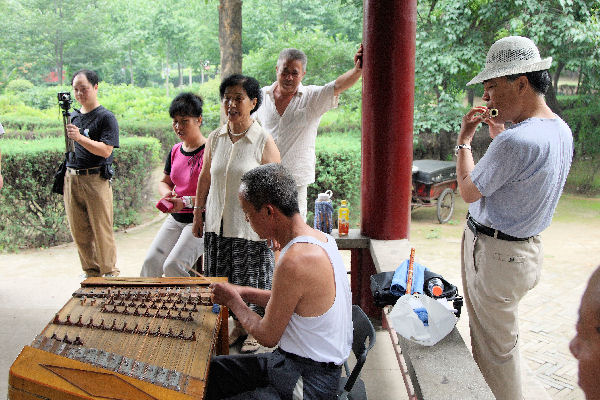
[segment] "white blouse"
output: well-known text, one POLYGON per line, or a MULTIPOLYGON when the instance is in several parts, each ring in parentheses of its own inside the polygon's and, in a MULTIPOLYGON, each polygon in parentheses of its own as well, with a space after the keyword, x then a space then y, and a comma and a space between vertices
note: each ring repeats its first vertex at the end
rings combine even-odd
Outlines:
POLYGON ((242 175, 246 172, 260 165, 262 160, 263 153, 269 134, 264 131, 258 122, 254 121, 247 133, 233 144, 227 132, 227 125, 218 128, 209 135, 207 146, 210 146, 211 156, 211 182, 206 204, 205 228, 206 232, 220 233, 221 221, 223 222, 223 236, 239 238, 256 241, 261 240, 246 220, 238 198, 238 193, 242 175))

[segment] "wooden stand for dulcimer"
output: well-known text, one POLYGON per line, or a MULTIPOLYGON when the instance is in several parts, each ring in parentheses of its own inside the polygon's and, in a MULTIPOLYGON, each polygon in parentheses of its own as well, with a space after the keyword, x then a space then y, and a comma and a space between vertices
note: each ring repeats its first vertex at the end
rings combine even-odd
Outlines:
POLYGON ((25 346, 10 369, 8 395, 10 400, 69 399, 110 399, 133 400, 158 399, 203 399, 210 360, 213 354, 228 354, 228 312, 227 307, 212 305, 208 285, 212 282, 227 281, 227 278, 87 278, 67 303, 29 346, 25 346))

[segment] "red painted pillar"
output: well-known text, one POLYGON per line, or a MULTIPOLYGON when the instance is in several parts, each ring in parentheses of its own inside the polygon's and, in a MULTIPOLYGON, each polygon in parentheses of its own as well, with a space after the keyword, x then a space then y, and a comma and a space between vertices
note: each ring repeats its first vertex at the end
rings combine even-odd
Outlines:
MULTIPOLYGON (((385 240, 406 239, 409 235, 412 167, 412 160, 416 18, 416 0, 364 0, 363 56, 362 161, 361 192, 361 234, 374 239, 385 240)), ((370 276, 376 272, 369 249, 358 249, 352 252, 352 279, 353 303, 359 305, 370 317, 381 318, 381 310, 375 307, 370 289, 370 276)))
POLYGON ((364 51, 363 66, 362 139, 361 216, 361 233, 373 239, 388 240, 403 239, 409 237, 412 165, 414 87, 416 20, 417 0, 364 0, 364 16, 363 39, 364 51))

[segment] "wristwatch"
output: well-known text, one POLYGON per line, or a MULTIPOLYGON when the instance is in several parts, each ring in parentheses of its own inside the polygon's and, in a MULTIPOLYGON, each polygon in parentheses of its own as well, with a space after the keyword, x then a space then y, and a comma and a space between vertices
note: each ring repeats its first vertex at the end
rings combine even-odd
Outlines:
POLYGON ((191 196, 182 196, 182 200, 184 205, 184 208, 194 208, 194 206, 192 202, 191 196))
POLYGON ((469 144, 462 144, 455 146, 454 150, 455 155, 458 155, 458 152, 463 148, 471 151, 471 145, 469 144))

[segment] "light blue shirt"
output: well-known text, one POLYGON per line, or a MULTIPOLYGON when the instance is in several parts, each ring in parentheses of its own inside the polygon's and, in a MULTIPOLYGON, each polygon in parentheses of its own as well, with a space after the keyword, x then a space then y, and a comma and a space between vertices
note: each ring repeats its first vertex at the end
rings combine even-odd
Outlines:
POLYGON ((469 212, 476 221, 510 235, 523 238, 537 235, 550 224, 570 168, 573 152, 573 140, 570 127, 557 116, 553 119, 530 118, 505 130, 493 140, 485 154, 472 171, 471 178, 483 197, 469 206, 469 212))

